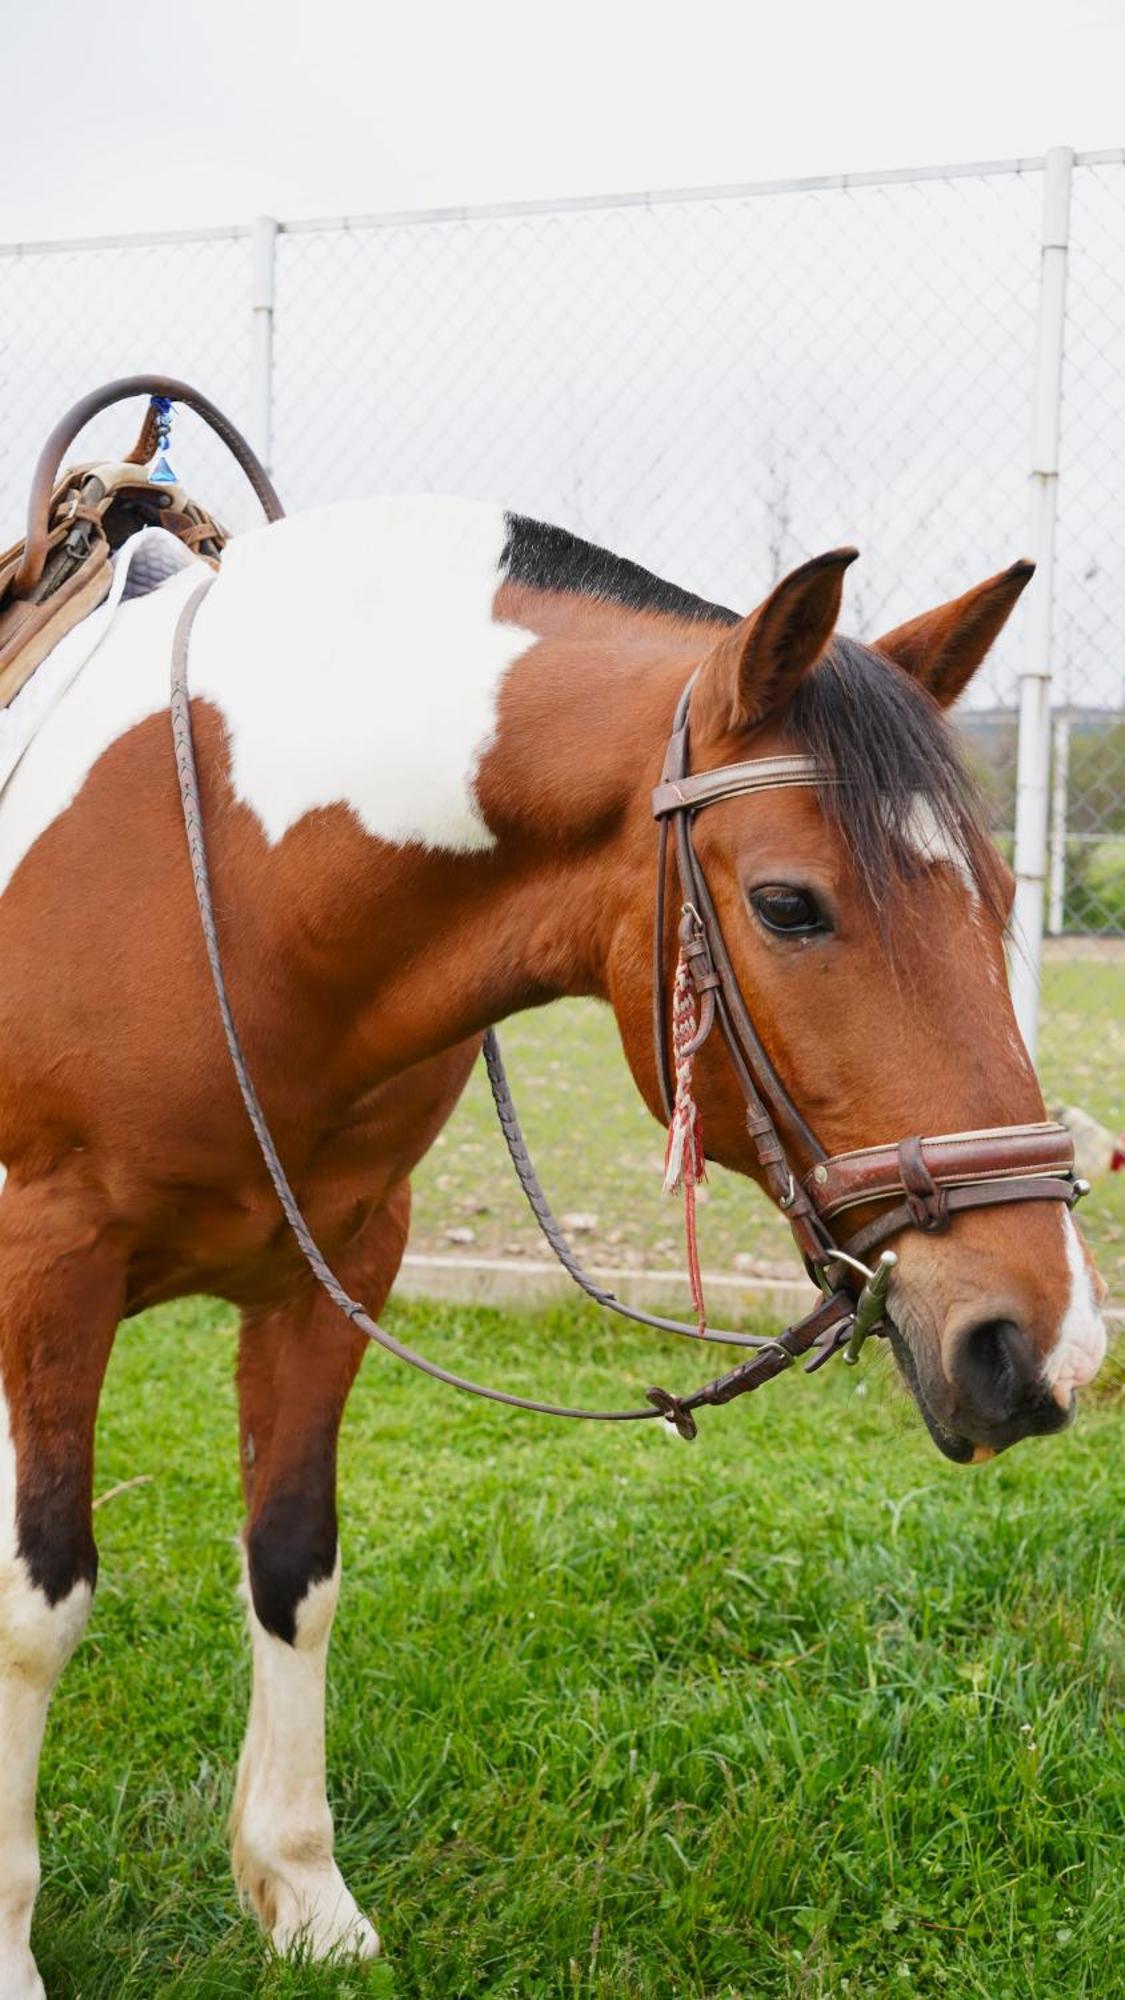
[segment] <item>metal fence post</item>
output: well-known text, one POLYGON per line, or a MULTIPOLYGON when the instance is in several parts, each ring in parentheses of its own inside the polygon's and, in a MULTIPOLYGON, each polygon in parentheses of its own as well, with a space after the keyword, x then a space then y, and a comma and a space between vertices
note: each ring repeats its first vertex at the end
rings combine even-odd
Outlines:
POLYGON ((272 388, 277 222, 274 217, 260 216, 255 221, 251 238, 251 334, 249 372, 249 438, 266 468, 270 469, 272 453, 272 388))
POLYGON ((1073 148, 1050 149, 1045 164, 1039 300, 1032 419, 1030 550, 1038 568, 1029 592, 1027 635, 1020 687, 1015 843, 1016 894, 1013 918, 1015 945, 1012 963, 1012 994, 1019 1026, 1032 1059, 1036 1054, 1047 850, 1052 626, 1063 359, 1073 148))
POLYGON ((1051 786, 1052 790, 1047 933, 1052 936, 1061 934, 1064 927, 1067 859, 1070 710, 1062 709, 1056 715, 1054 723, 1051 786))

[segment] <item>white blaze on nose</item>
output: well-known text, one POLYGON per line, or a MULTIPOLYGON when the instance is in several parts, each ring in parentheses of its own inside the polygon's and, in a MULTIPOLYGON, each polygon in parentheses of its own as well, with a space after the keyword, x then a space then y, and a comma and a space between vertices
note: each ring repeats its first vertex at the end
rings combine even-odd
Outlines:
POLYGON ((1061 1406, 1068 1407, 1073 1392, 1088 1384, 1096 1376, 1106 1352, 1106 1329, 1096 1303, 1091 1271, 1072 1217, 1065 1209, 1062 1216, 1066 1254, 1071 1280, 1071 1296, 1056 1343, 1045 1363, 1044 1379, 1061 1406))

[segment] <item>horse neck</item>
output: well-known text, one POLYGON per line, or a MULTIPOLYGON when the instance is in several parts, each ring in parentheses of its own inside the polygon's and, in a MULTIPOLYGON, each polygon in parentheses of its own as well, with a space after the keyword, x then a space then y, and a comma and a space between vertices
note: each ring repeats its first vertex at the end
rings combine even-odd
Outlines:
POLYGON ((656 839, 649 794, 659 775, 678 695, 709 642, 695 625, 579 598, 513 591, 502 592, 498 607, 536 631, 536 642, 509 672, 500 701, 497 740, 481 767, 476 787, 484 816, 497 835, 497 857, 505 877, 495 914, 508 907, 525 940, 511 939, 522 970, 544 998, 577 993, 607 996, 607 969, 613 936, 623 918, 649 911, 654 888, 656 839))

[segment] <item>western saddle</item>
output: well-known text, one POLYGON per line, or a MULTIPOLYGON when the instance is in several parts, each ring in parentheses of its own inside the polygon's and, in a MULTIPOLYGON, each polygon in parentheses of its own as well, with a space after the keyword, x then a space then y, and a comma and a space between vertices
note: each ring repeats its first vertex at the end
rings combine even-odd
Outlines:
POLYGON ((216 406, 186 383, 155 375, 119 379, 91 393, 70 409, 50 435, 38 461, 31 489, 26 538, 0 556, 0 710, 8 706, 54 647, 108 595, 112 580, 112 556, 134 533, 147 526, 160 526, 216 568, 229 536, 209 512, 190 497, 167 469, 154 465, 172 401, 191 407, 228 446, 254 489, 270 521, 283 514, 277 494, 248 443, 216 406), (135 445, 122 460, 71 466, 59 477, 63 456, 90 418, 114 404, 142 394, 152 398, 135 445))

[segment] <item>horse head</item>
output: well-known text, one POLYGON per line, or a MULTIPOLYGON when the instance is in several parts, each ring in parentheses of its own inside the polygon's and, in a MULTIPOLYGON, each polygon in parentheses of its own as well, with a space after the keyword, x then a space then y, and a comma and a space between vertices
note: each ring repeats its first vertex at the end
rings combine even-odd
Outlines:
MULTIPOLYGON (((731 624, 700 660, 689 700, 691 772, 794 754, 814 759, 819 781, 726 796, 692 816, 692 842, 734 976, 768 1063, 797 1112, 781 1135, 794 1177, 829 1173, 816 1162, 926 1134, 995 1134, 1046 1120, 1038 1081, 1017 1027, 1004 973, 1014 880, 988 836, 978 794, 945 714, 976 672, 1033 571, 1023 562, 868 646, 836 634, 844 575, 856 552, 844 548, 813 560, 786 577, 753 614, 731 624)), ((887 1319, 894 1354, 936 1443, 953 1460, 971 1460, 1069 1422, 1076 1391, 1097 1373, 1106 1340, 1096 1301, 1105 1292, 1064 1201, 1022 1199, 931 1216, 936 1225, 898 1231, 887 1319)), ((699 1050, 695 1088, 707 1155, 766 1184, 760 1151, 748 1130, 747 1099, 729 1051, 715 1034, 699 1050)), ((639 908, 612 955, 610 989, 633 1070, 651 1109, 661 1115, 659 1072, 636 974, 647 918, 639 908)), ((860 1198, 846 1218, 859 1233, 882 1211, 860 1198)))

